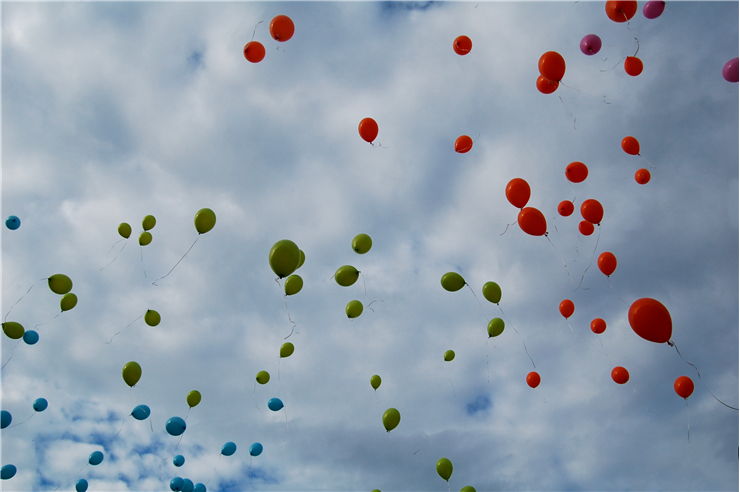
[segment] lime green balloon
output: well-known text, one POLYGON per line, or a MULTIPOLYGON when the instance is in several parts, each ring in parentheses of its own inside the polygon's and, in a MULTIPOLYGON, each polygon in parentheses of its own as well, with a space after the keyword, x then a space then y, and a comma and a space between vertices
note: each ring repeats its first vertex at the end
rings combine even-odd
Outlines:
POLYGON ((476 492, 476 489, 472 486, 466 486, 462 488, 461 487, 460 492, 476 492))
POLYGON ((297 245, 292 241, 285 239, 277 242, 272 246, 269 255, 269 263, 273 271, 279 278, 283 278, 291 274, 297 269, 300 259, 300 251, 297 245))
POLYGON ((354 267, 350 265, 343 265, 337 269, 334 276, 337 283, 341 286, 350 286, 356 282, 359 276, 359 271, 354 267))
POLYGON ((452 350, 447 350, 444 354, 444 360, 447 361, 452 361, 455 357, 455 352, 452 350))
POLYGON ((73 309, 77 305, 78 299, 76 294, 70 292, 65 294, 60 301, 60 307, 62 311, 67 311, 73 309))
POLYGON ((124 222, 119 224, 118 229, 118 233, 124 238, 128 239, 130 236, 132 232, 132 230, 131 226, 127 223, 124 222))
POLYGON ((382 418, 383 424, 387 432, 389 432, 398 426, 400 422, 400 412, 395 408, 388 408, 384 413, 382 418))
POLYGON ((143 230, 146 231, 150 230, 154 228, 156 224, 156 218, 152 215, 148 215, 143 218, 142 223, 143 230))
POLYGON ((484 297, 491 302, 495 304, 499 303, 501 299, 502 293, 500 286, 496 282, 489 281, 484 284, 482 288, 482 292, 484 297))
POLYGON ((286 358, 293 354, 295 348, 293 344, 290 342, 286 342, 281 346, 280 351, 280 357, 282 358, 286 358))
POLYGON ((148 245, 152 242, 153 238, 152 234, 149 232, 145 231, 140 234, 139 238, 139 242, 140 246, 144 246, 148 245))
POLYGON ((305 255, 304 251, 299 249, 299 262, 297 267, 295 268, 297 269, 301 267, 304 264, 305 260, 305 255))
POLYGON ((122 373, 123 380, 132 388, 140 379, 142 374, 142 368, 138 363, 134 361, 130 361, 123 366, 122 373))
POLYGON ((297 293, 302 289, 303 285, 303 278, 296 274, 294 274, 287 277, 284 287, 285 295, 293 295, 297 293))
POLYGON ((374 489, 370 492, 381 492, 381 490, 379 489, 374 489))
POLYGON ((57 294, 62 295, 66 294, 71 291, 73 285, 71 279, 67 276, 63 274, 54 274, 48 278, 48 283, 49 287, 53 292, 57 294))
POLYGON ((465 281, 461 275, 455 272, 449 272, 444 274, 441 278, 441 284, 444 289, 451 292, 457 291, 463 288, 465 284, 465 281))
POLYGON ((505 323, 502 319, 497 317, 498 318, 494 318, 489 322, 487 330, 489 338, 491 337, 495 337, 503 333, 505 327, 505 323))
POLYGON ((199 234, 203 234, 209 232, 215 226, 216 222, 216 216, 214 211, 208 208, 204 208, 197 211, 194 217, 194 222, 196 230, 199 234))
POLYGON ((376 390, 380 387, 382 381, 380 376, 376 374, 371 376, 370 380, 370 384, 373 389, 376 390))
POLYGON ((20 323, 16 322, 3 322, 2 325, 3 332, 11 339, 18 339, 22 338, 25 332, 24 327, 20 323))
POLYGON ((270 375, 267 371, 261 370, 256 375, 256 381, 260 384, 264 384, 268 383, 270 379, 270 375))
POLYGON ((153 327, 158 325, 161 320, 161 316, 157 311, 149 309, 145 312, 144 319, 146 324, 153 327))
POLYGON ((202 397, 200 392, 196 390, 192 390, 187 396, 186 398, 187 404, 188 404, 190 408, 192 408, 196 406, 200 403, 202 397))
POLYGON ((355 236, 352 241, 352 248, 356 253, 361 254, 365 254, 371 249, 372 245, 372 240, 370 236, 366 234, 362 233, 355 236))
POLYGON ((448 459, 443 457, 438 460, 436 467, 437 472, 445 481, 449 481, 453 471, 453 467, 452 462, 448 459))
POLYGON ((358 317, 362 314, 363 310, 363 304, 358 300, 352 300, 347 303, 345 310, 348 318, 354 318, 358 317))

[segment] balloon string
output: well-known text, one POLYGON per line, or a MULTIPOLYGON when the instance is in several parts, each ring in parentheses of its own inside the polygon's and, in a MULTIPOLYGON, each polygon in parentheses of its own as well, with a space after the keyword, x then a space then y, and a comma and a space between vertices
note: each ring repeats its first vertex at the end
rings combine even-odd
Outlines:
POLYGON ((687 416, 687 442, 690 442, 690 415, 688 407, 688 399, 685 399, 685 405, 687 416))
MULTIPOLYGON (((103 270, 109 266, 119 258, 128 243, 127 241, 126 241, 118 252, 109 262, 98 269, 98 271, 102 271, 103 270)), ((113 248, 114 247, 119 243, 122 241, 125 241, 125 239, 121 239, 112 244, 110 248, 106 254, 106 256, 108 256, 113 248)))
MULTIPOLYGON (((486 351, 486 361, 487 375, 487 379, 489 386, 490 384, 490 375, 489 356, 488 351, 486 351)), ((486 343, 490 345, 490 343, 488 343, 490 340, 490 336, 486 343)))
POLYGON ((558 98, 561 102, 566 112, 569 117, 572 117, 573 121, 573 129, 576 130, 576 119, 575 115, 571 112, 564 101, 560 95, 558 95, 558 98))
POLYGON ((597 239, 593 250, 591 259, 581 276, 579 283, 575 290, 580 288, 587 272, 591 267, 594 261, 600 238, 601 231, 600 226, 598 226, 597 239))
MULTIPOLYGON (((680 358, 689 365, 693 367, 695 370, 699 379, 701 379, 701 374, 697 366, 689 361, 683 357, 674 341, 670 340, 668 344, 675 349, 680 358)), ((709 389, 709 393, 720 403, 725 406, 731 409, 738 411, 738 408, 732 406, 724 402, 720 399, 709 389)))
POLYGON ((27 296, 33 288, 35 284, 32 284, 22 296, 17 300, 15 302, 11 307, 10 309, 5 315, 2 322, 6 322, 9 315, 13 308, 27 296))
POLYGON ((291 336, 293 335, 296 325, 296 324, 292 318, 287 304, 287 300, 288 299, 284 300, 284 306, 288 319, 288 320, 291 324, 291 330, 289 334, 285 337, 282 339, 287 339, 291 336))
POLYGON ((550 239, 546 233, 545 237, 552 247, 559 261, 561 262, 564 269, 565 270, 569 280, 571 281, 573 280, 568 269, 567 264, 558 250, 550 239))
POLYGON ((111 344, 114 338, 120 334, 122 332, 134 324, 135 322, 144 317, 144 314, 142 314, 116 333, 105 343, 107 344, 111 344))
POLYGON ((9 429, 8 430, 19 426, 22 425, 27 422, 34 417, 35 413, 33 413, 25 419, 15 424, 9 426, 5 429, 9 429))
POLYGON ((187 255, 192 249, 200 238, 199 234, 187 250, 182 256, 168 272, 164 275, 152 282, 152 285, 158 286, 157 282, 165 278, 170 275, 173 271, 187 255))
POLYGON ((480 306, 482 307, 480 300, 479 300, 471 286, 466 282, 465 284, 469 289, 471 293, 474 297, 480 306))
POLYGON ((6 362, 4 362, 0 368, 0 369, 4 369, 8 363, 12 360, 16 350, 20 343, 20 340, 17 340, 17 341, 13 348, 9 357, 6 362))
POLYGON ((143 246, 140 246, 140 261, 144 275, 145 278, 149 278, 148 277, 144 264, 143 257, 143 246))
POLYGON ((509 227, 517 224, 517 221, 514 221, 513 223, 507 224, 505 230, 501 233, 498 235, 503 236, 507 232, 509 227))
MULTIPOLYGON (((500 305, 501 304, 497 303, 497 306, 501 312, 505 319, 506 318, 507 318, 503 309, 500 305)), ((518 331, 514 325, 510 325, 511 327, 515 332, 516 333, 521 336, 521 335, 518 331)))
POLYGON ((251 40, 255 40, 254 39, 256 32, 257 26, 263 22, 265 21, 263 20, 261 20, 255 24, 251 40))

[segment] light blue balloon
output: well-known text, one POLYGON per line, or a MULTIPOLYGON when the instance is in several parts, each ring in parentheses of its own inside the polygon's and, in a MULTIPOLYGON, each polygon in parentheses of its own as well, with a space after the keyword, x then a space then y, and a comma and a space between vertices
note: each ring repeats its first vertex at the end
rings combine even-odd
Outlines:
POLYGON ((262 453, 263 449, 263 445, 258 442, 252 443, 249 449, 249 452, 251 456, 258 456, 262 453))
POLYGON ((196 483, 194 488, 193 491, 194 492, 207 492, 206 486, 202 483, 196 483))
POLYGON ((149 406, 142 404, 137 406, 132 410, 131 414, 135 419, 140 420, 144 420, 149 417, 151 412, 149 406))
POLYGON ((12 420, 12 415, 9 411, 3 410, 2 409, 0 416, 0 428, 5 428, 9 426, 11 424, 12 420))
POLYGON ((183 485, 181 491, 184 492, 194 492, 194 486, 193 482, 189 479, 184 477, 183 481, 183 485))
POLYGON ((23 338, 24 342, 29 345, 33 345, 37 343, 39 340, 39 333, 33 330, 26 330, 24 333, 23 338))
POLYGON ((183 455, 177 455, 173 458, 173 462, 174 466, 178 467, 182 466, 185 462, 185 459, 183 455))
POLYGON ((40 412, 44 411, 48 406, 48 401, 44 398, 37 398, 33 404, 33 408, 35 411, 40 412))
POLYGON ((184 433, 186 429, 186 425, 185 421, 181 418, 176 416, 169 419, 166 424, 166 430, 170 435, 174 436, 178 436, 184 433))
POLYGON ((8 465, 4 465, 0 470, 0 479, 6 480, 11 478, 15 476, 17 469, 15 465, 9 464, 8 465))
POLYGON ((86 492, 88 488, 88 484, 87 480, 83 479, 81 479, 76 483, 75 488, 77 492, 86 492))
POLYGON ((179 477, 176 477, 170 480, 170 487, 172 491, 181 491, 184 482, 183 478, 179 477))
POLYGON ((271 398, 268 402, 268 408, 273 411, 278 411, 284 407, 284 405, 282 401, 278 398, 271 398))
POLYGON ((224 456, 229 456, 233 455, 236 451, 237 447, 235 443, 233 442, 228 442, 223 445, 221 452, 224 456))
POLYGON ((104 454, 100 451, 95 451, 89 455, 89 464, 94 465, 98 465, 102 462, 104 458, 104 454))
POLYGON ((12 215, 6 219, 5 223, 7 228, 11 230, 16 230, 20 227, 21 223, 20 219, 16 216, 12 215))

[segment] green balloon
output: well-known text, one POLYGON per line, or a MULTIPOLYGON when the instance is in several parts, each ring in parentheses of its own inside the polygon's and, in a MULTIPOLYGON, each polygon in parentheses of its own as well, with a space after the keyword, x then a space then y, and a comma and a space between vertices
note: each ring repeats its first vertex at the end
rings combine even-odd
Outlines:
POLYGON ((453 471, 453 467, 452 462, 448 459, 443 457, 439 459, 436 465, 436 469, 438 474, 447 482, 451 476, 453 471))
POLYGON ((361 254, 365 254, 371 249, 372 245, 372 240, 370 236, 366 234, 362 233, 355 236, 352 241, 352 248, 356 253, 361 254))
POLYGON ((297 269, 301 267, 304 264, 305 260, 305 255, 304 251, 299 249, 299 254, 300 256, 298 266, 295 268, 297 269))
POLYGON ((197 211, 194 217, 194 222, 196 230, 199 234, 203 234, 209 232, 215 226, 216 220, 216 216, 214 211, 208 208, 204 208, 197 211))
POLYGON ((370 384, 373 389, 376 391, 381 384, 381 377, 376 374, 370 377, 370 384))
POLYGON ((69 293, 65 294, 60 301, 60 307, 62 311, 67 311, 73 309, 77 304, 78 300, 77 296, 73 293, 69 292, 69 293))
POLYGON ((140 234, 139 238, 139 242, 140 246, 144 246, 148 245, 152 242, 153 238, 152 234, 146 231, 140 234))
POLYGON ((186 400, 190 408, 192 408, 196 406, 200 403, 201 399, 201 394, 198 390, 193 390, 187 395, 186 400))
POLYGON ((285 239, 277 242, 273 245, 269 253, 269 263, 273 271, 279 278, 283 278, 291 274, 297 269, 300 259, 300 251, 297 245, 289 240, 285 239))
POLYGON ((122 373, 123 380, 132 388, 139 380, 141 378, 142 372, 141 366, 135 361, 130 361, 123 366, 122 373))
POLYGON ((286 358, 293 354, 294 350, 294 345, 290 342, 286 342, 281 346, 280 351, 280 357, 282 358, 286 358))
POLYGON ((337 269, 334 276, 337 283, 341 286, 350 286, 356 282, 359 276, 359 271, 354 267, 350 265, 343 265, 337 269))
POLYGON ((71 291, 73 285, 71 279, 67 276, 63 274, 54 274, 48 278, 48 283, 49 287, 53 292, 57 294, 62 295, 66 294, 71 291))
POLYGON ((146 231, 150 230, 154 228, 156 224, 156 218, 152 215, 148 215, 143 218, 142 223, 143 230, 146 231))
POLYGON ((298 293, 302 289, 303 285, 303 278, 296 274, 294 274, 287 277, 284 287, 285 294, 289 296, 298 293))
POLYGON ((460 488, 460 492, 476 492, 476 489, 472 486, 466 486, 461 489, 460 488))
POLYGON ((158 325, 161 320, 161 316, 157 311, 149 309, 145 312, 144 319, 146 324, 153 327, 158 325))
POLYGON ((444 274, 441 278, 441 284, 444 289, 451 292, 457 291, 463 288, 465 284, 465 281, 461 275, 455 272, 449 272, 444 274))
POLYGON ((491 337, 495 337, 499 335, 504 332, 505 325, 504 321, 500 318, 496 317, 491 320, 488 325, 487 329, 489 338, 491 337))
POLYGON ((381 490, 379 489, 374 489, 370 492, 381 492, 381 490))
POLYGON ((2 325, 3 332, 11 339, 18 339, 22 338, 25 332, 24 327, 20 323, 16 322, 3 322, 2 325))
POLYGON ((270 375, 267 371, 261 370, 256 375, 256 381, 260 384, 264 384, 268 383, 270 379, 270 375))
POLYGON ((352 300, 347 303, 345 310, 348 318, 354 318, 358 317, 362 314, 363 310, 363 304, 358 300, 352 300))
POLYGON ((395 428, 399 424, 400 420, 400 413, 397 409, 393 408, 388 408, 384 413, 382 418, 383 424, 387 432, 389 432, 395 428))
POLYGON ((496 282, 489 281, 484 284, 482 288, 482 292, 484 297, 491 302, 495 304, 499 303, 501 299, 502 293, 500 286, 496 282))
POLYGON ((455 357, 455 352, 452 350, 447 350, 444 354, 444 360, 447 361, 452 361, 455 357))
POLYGON ((119 224, 118 229, 118 233, 124 238, 128 239, 130 236, 132 232, 132 230, 131 226, 127 223, 124 222, 119 224))

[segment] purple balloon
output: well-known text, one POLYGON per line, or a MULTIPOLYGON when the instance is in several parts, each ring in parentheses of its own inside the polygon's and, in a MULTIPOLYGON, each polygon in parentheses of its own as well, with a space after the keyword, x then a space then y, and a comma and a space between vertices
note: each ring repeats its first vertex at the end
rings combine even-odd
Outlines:
POLYGON ((726 62, 724 66, 722 72, 723 77, 726 81, 731 82, 737 83, 739 79, 738 68, 738 56, 726 62))
POLYGON ((583 37, 580 43, 580 48, 583 53, 590 56, 595 54, 599 52, 601 48, 602 44, 601 39, 596 34, 590 34, 583 37))
POLYGON ((645 3, 643 7, 643 14, 646 18, 651 19, 657 18, 663 13, 665 6, 665 1, 652 0, 645 3))

